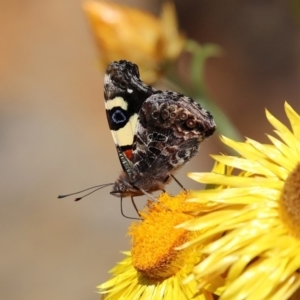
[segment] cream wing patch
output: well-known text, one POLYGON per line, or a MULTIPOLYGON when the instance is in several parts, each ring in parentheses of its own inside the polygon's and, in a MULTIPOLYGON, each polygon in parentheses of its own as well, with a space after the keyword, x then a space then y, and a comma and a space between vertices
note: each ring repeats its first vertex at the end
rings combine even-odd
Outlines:
POLYGON ((117 130, 111 130, 111 131, 113 138, 114 141, 117 145, 122 146, 132 145, 133 144, 134 134, 137 122, 138 116, 137 114, 133 114, 127 123, 124 127, 117 130))
POLYGON ((128 106, 128 103, 121 97, 116 97, 113 99, 105 101, 105 108, 108 110, 110 110, 115 107, 120 107, 124 110, 127 110, 128 106))
MULTIPOLYGON (((137 122, 138 116, 137 114, 133 114, 130 118, 125 126, 116 130, 111 130, 114 142, 118 145, 122 147, 123 146, 132 145, 134 137, 135 130, 137 122)), ((125 111, 127 111, 128 105, 128 104, 122 97, 118 96, 113 99, 107 100, 105 103, 105 107, 107 110, 111 110, 114 108, 119 107, 125 111)))

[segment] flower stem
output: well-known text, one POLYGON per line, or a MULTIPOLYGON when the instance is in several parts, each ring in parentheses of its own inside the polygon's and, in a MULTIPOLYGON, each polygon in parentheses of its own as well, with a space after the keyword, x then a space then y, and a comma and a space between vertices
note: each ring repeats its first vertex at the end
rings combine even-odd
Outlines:
POLYGON ((174 69, 174 66, 169 66, 166 76, 164 80, 167 85, 181 93, 185 94, 191 97, 209 111, 210 111, 214 118, 217 125, 217 130, 220 134, 235 140, 243 140, 242 136, 224 112, 220 108, 206 93, 204 81, 204 69, 207 58, 219 55, 221 50, 218 46, 211 44, 201 46, 196 42, 192 40, 188 40, 185 47, 186 51, 190 52, 192 56, 191 58, 190 71, 190 84, 186 84, 178 77, 177 73, 174 69))

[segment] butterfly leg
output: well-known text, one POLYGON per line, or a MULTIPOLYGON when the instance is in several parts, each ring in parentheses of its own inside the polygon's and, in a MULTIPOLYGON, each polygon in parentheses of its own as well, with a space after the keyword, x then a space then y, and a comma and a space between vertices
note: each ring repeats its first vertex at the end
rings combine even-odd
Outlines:
POLYGON ((131 197, 131 201, 138 215, 141 217, 137 207, 132 196, 131 197))
POLYGON ((170 175, 181 188, 185 191, 187 191, 182 184, 178 181, 174 175, 170 174, 170 175))
MULTIPOLYGON (((140 218, 129 217, 124 214, 123 209, 123 199, 121 196, 121 202, 120 200, 121 208, 121 212, 122 216, 128 219, 141 220, 140 218)), ((140 217, 140 215, 134 202, 132 198, 132 202, 134 206, 134 207, 138 214, 140 217)))
POLYGON ((152 197, 154 196, 150 194, 143 189, 141 188, 139 188, 141 192, 142 191, 147 197, 149 197, 151 200, 156 201, 155 197, 152 197))

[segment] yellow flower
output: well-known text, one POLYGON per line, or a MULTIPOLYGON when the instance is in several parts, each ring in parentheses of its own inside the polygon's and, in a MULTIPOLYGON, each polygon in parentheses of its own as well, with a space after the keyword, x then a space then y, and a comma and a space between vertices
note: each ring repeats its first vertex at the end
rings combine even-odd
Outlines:
POLYGON ((150 83, 156 80, 160 73, 164 62, 169 60, 173 60, 178 57, 182 49, 185 40, 182 34, 178 33, 176 15, 174 6, 170 1, 163 4, 161 17, 159 18, 144 11, 104 1, 89 1, 84 4, 84 9, 88 18, 100 52, 100 63, 103 70, 111 61, 123 59, 135 62, 139 66, 142 78, 145 82, 150 83))
POLYGON ((190 299, 213 300, 213 296, 210 291, 216 290, 216 287, 223 284, 222 279, 218 278, 208 286, 206 286, 197 293, 197 280, 192 280, 186 285, 182 284, 183 279, 190 273, 194 265, 201 261, 201 256, 198 252, 191 248, 178 251, 174 249, 198 235, 183 229, 175 229, 174 226, 195 217, 187 212, 201 209, 203 205, 185 202, 188 196, 186 192, 183 192, 177 196, 172 197, 165 193, 160 196, 158 202, 149 201, 145 210, 141 213, 142 221, 133 223, 129 229, 129 233, 132 237, 132 248, 131 252, 125 252, 126 258, 112 269, 113 278, 98 287, 106 300, 133 299, 157 300, 172 299, 190 299))
POLYGON ((190 173, 190 177, 199 182, 214 185, 211 188, 194 193, 190 201, 208 205, 209 209, 198 217, 178 226, 178 228, 194 231, 201 231, 205 233, 186 243, 182 248, 199 248, 201 253, 207 257, 198 263, 184 282, 198 280, 200 289, 204 282, 208 282, 219 276, 224 276, 226 287, 219 299, 265 299, 280 300, 289 299, 300 286, 300 135, 300 117, 286 102, 285 110, 291 125, 291 131, 267 111, 266 116, 275 129, 278 138, 268 135, 272 144, 262 144, 250 139, 243 143, 234 141, 224 137, 222 141, 239 153, 241 157, 216 155, 212 157, 218 162, 215 170, 210 173, 190 173), (203 241, 216 236, 220 236, 203 247, 203 241))

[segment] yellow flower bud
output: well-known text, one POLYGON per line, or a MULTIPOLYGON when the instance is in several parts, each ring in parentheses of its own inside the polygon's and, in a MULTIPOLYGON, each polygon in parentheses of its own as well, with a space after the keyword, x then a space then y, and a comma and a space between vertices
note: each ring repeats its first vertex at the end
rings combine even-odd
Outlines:
POLYGON ((133 62, 139 65, 142 80, 148 83, 154 82, 158 77, 162 70, 163 62, 175 59, 180 53, 183 47, 184 39, 177 29, 177 23, 174 5, 168 2, 163 5, 161 19, 144 11, 104 1, 89 1, 84 4, 84 9, 91 25, 93 34, 95 36, 100 54, 100 65, 104 70, 111 61, 125 59, 133 62))

